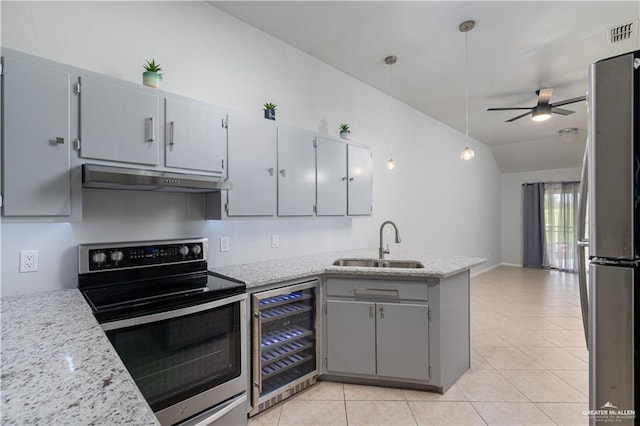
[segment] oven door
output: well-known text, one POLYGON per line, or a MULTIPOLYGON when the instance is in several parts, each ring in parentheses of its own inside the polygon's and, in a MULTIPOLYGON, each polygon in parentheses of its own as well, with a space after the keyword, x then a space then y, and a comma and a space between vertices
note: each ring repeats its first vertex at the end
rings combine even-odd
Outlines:
POLYGON ((163 426, 175 424, 224 402, 246 391, 246 293, 194 306, 101 324, 104 330, 143 395, 163 426))

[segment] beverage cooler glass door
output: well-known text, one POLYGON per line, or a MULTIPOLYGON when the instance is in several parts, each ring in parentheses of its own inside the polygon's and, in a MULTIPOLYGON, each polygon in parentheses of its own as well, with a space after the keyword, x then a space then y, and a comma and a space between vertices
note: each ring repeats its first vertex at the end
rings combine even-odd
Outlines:
POLYGON ((319 328, 318 315, 319 309, 318 280, 310 282, 254 294, 252 298, 253 322, 253 409, 251 413, 253 415, 290 396, 314 382, 319 372, 319 328))
POLYGON ((243 363, 242 346, 244 339, 242 330, 246 316, 245 300, 247 296, 243 294, 219 301, 142 317, 102 324, 106 333, 139 389, 162 424, 172 424, 183 419, 176 415, 181 410, 193 411, 189 415, 194 415, 243 391, 247 385, 242 372, 243 363))

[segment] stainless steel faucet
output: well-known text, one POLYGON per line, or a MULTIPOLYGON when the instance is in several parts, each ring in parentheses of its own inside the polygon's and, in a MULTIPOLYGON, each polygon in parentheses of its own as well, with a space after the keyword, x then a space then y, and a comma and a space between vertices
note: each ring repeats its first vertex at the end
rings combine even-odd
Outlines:
POLYGON ((401 241, 399 231, 397 227, 394 222, 390 221, 386 221, 381 224, 379 233, 380 239, 379 238, 380 243, 379 248, 379 259, 384 259, 384 254, 390 253, 388 246, 388 244, 386 250, 383 246, 383 228, 388 224, 392 225, 395 230, 395 242, 400 243, 401 241))

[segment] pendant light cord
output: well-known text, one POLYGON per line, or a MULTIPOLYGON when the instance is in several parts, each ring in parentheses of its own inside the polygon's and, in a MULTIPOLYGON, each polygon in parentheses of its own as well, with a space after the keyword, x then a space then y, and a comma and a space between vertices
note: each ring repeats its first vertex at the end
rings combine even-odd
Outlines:
POLYGON ((390 127, 391 131, 390 140, 390 157, 393 158, 393 72, 392 70, 393 64, 389 64, 390 70, 390 127))
POLYGON ((466 116, 466 136, 468 140, 469 134, 469 103, 468 99, 469 85, 469 75, 468 52, 468 32, 465 32, 465 68, 466 66, 465 75, 465 94, 466 116))

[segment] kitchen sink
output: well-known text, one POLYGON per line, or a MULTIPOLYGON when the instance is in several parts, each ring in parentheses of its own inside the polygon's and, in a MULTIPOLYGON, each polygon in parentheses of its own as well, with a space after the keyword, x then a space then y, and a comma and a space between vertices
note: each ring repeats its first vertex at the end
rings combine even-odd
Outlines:
POLYGON ((337 259, 333 264, 334 266, 355 267, 369 267, 392 268, 424 268, 424 266, 421 262, 409 260, 391 260, 369 259, 337 259))

